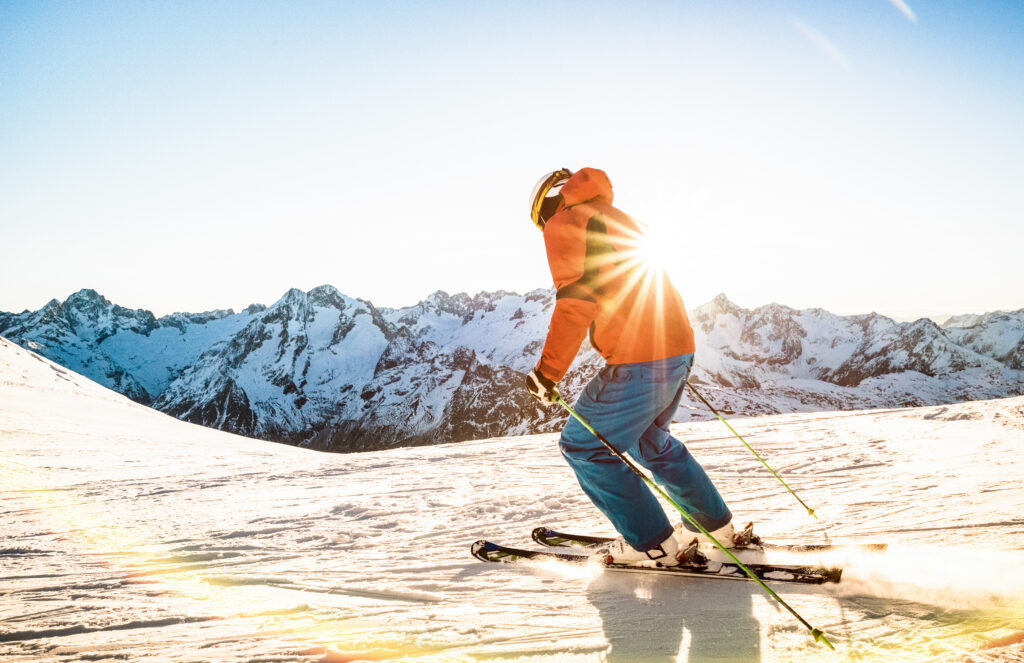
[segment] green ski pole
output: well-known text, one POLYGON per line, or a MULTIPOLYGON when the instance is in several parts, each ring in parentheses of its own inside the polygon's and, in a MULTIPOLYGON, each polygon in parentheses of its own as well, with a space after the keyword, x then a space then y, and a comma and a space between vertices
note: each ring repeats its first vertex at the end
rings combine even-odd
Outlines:
POLYGON ((597 438, 606 447, 644 481, 648 486, 672 505, 687 521, 701 532, 715 545, 724 552, 739 568, 808 629, 815 640, 834 650, 834 646, 830 642, 823 631, 814 627, 810 624, 752 571, 718 541, 682 507, 678 504, 659 486, 649 478, 624 455, 620 452, 602 435, 568 405, 556 391, 555 399, 565 410, 597 438))
POLYGON ((687 385, 697 398, 707 406, 716 416, 753 454, 782 484, 807 511, 809 515, 817 519, 815 511, 806 504, 790 487, 782 478, 744 439, 700 393, 694 388, 692 384, 687 383, 687 385))

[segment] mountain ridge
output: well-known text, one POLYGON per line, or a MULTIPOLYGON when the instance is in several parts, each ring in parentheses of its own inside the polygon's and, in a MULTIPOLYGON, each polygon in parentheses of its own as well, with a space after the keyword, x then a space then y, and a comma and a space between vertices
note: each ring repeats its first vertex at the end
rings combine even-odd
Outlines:
MULTIPOLYGON (((354 451, 556 430, 564 418, 560 411, 541 407, 522 389, 522 376, 539 358, 554 302, 553 290, 539 289, 523 294, 506 291, 450 294, 440 289, 411 307, 386 308, 344 294, 332 285, 320 285, 306 292, 292 287, 271 305, 254 304, 237 313, 230 309, 155 317, 149 310, 118 307, 94 290, 84 289, 33 312, 0 313, 0 335, 140 402, 185 420, 249 436, 331 451, 354 451)), ((723 412, 748 414, 935 404, 1024 394, 1024 311, 955 316, 941 326, 928 319, 900 323, 877 313, 842 316, 817 308, 799 310, 776 303, 745 310, 721 294, 690 311, 698 349, 692 379, 723 412)), ((571 401, 604 363, 585 343, 560 388, 571 401)), ((708 412, 686 396, 676 420, 707 418, 708 412)))

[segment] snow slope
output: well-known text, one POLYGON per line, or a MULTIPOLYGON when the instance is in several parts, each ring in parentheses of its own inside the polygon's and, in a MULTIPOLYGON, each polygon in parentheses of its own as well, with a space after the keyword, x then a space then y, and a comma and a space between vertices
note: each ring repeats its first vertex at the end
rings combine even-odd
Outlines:
POLYGON ((846 552, 844 582, 832 587, 776 586, 781 595, 838 646, 828 654, 756 587, 747 583, 628 575, 545 564, 515 569, 476 562, 467 553, 471 541, 485 537, 523 546, 538 523, 608 533, 607 526, 576 485, 550 434, 338 455, 247 439, 183 422, 142 406, 0 338, 0 657, 5 661, 534 661, 555 662, 788 661, 1000 661, 1024 659, 1024 486, 1024 398, 912 409, 770 416, 732 421, 819 514, 811 519, 717 421, 677 425, 675 431, 711 473, 739 519, 754 518, 762 535, 779 541, 889 541, 893 546, 885 556, 846 552))

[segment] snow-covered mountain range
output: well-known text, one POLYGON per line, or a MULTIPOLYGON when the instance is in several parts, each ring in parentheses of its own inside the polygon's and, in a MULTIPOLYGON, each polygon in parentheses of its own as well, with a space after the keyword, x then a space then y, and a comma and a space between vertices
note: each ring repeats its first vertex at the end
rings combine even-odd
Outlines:
MULTIPOLYGON (((134 399, 184 420, 250 436, 325 450, 354 451, 556 430, 564 416, 559 411, 541 408, 523 391, 522 376, 539 357, 554 301, 553 291, 537 290, 524 295, 502 291, 469 295, 438 292, 412 307, 390 310, 345 295, 329 285, 304 292, 293 288, 271 306, 254 305, 238 313, 228 310, 156 317, 150 312, 116 306, 92 290, 83 290, 34 312, 0 313, 0 335, 134 399)), ((749 414, 938 404, 1024 394, 1024 310, 952 318, 942 327, 927 319, 902 324, 880 315, 839 316, 820 309, 796 310, 776 304, 743 310, 721 295, 690 312, 697 338, 697 367, 691 380, 723 412, 749 414)), ((574 397, 603 361, 585 346, 560 387, 569 398, 574 397)), ((708 418, 708 411, 688 396, 676 420, 708 418)))

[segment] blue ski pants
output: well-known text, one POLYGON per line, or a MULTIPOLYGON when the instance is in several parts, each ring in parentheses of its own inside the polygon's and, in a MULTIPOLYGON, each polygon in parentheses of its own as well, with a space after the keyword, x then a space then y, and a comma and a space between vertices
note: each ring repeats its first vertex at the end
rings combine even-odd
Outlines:
MULTIPOLYGON (((707 530, 714 530, 730 522, 732 515, 718 491, 703 469, 681 442, 670 435, 669 426, 680 401, 693 360, 693 353, 649 362, 607 365, 587 386, 574 407, 578 414, 607 439, 618 451, 629 454, 637 463, 650 471, 656 483, 707 530)), ((647 550, 655 547, 672 533, 673 527, 653 493, 640 478, 574 418, 570 418, 561 435, 559 446, 584 491, 634 550, 647 550)), ((687 529, 694 529, 690 524, 683 522, 687 529)))

